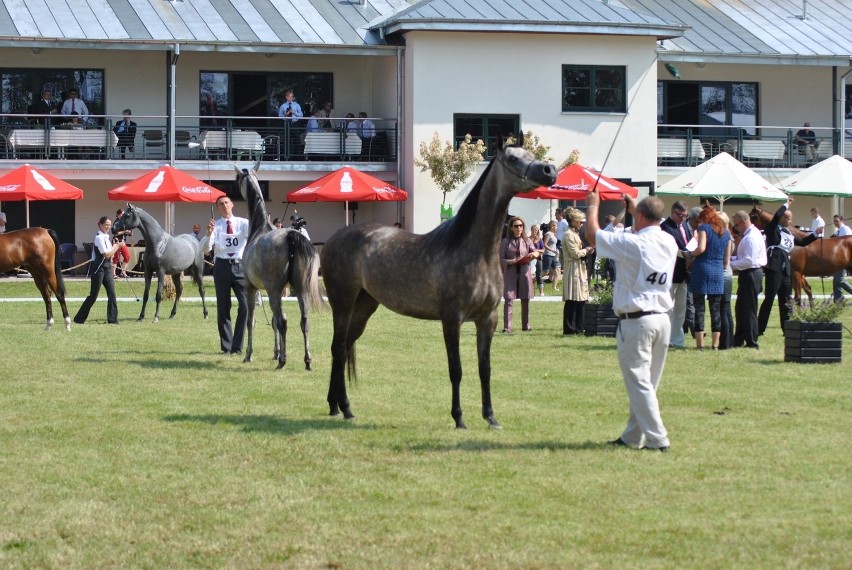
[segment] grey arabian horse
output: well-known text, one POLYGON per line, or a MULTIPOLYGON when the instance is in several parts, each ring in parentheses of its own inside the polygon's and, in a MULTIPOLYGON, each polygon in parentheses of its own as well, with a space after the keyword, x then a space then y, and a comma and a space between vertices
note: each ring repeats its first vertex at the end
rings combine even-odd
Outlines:
POLYGON ((286 341, 287 319, 282 307, 282 297, 285 287, 289 284, 298 301, 301 313, 300 324, 304 339, 304 360, 306 369, 311 371, 311 361, 307 312, 309 308, 318 308, 324 305, 319 288, 319 257, 312 243, 297 230, 273 227, 269 222, 262 194, 254 171, 236 167, 237 181, 241 193, 247 202, 250 226, 249 237, 242 258, 242 263, 246 281, 247 297, 249 301, 247 323, 247 347, 244 362, 250 362, 252 358, 256 308, 254 300, 259 290, 267 290, 272 316, 272 323, 275 339, 275 350, 273 358, 278 360, 278 370, 286 364, 286 341))
POLYGON ((460 328, 465 321, 475 321, 477 333, 477 347, 483 416, 491 427, 501 427, 494 416, 490 391, 490 349, 498 318, 497 311, 503 288, 498 246, 509 203, 514 195, 541 185, 553 185, 556 174, 555 166, 535 160, 531 152, 515 147, 500 149, 467 197, 456 216, 427 234, 419 235, 395 228, 376 224, 354 225, 340 230, 327 240, 321 255, 326 291, 333 313, 332 367, 328 399, 331 416, 343 412, 346 419, 353 418, 346 392, 344 367, 355 377, 355 343, 364 331, 368 320, 380 304, 402 315, 442 322, 452 388, 452 414, 457 428, 464 429, 459 393, 462 371, 459 349, 460 328))
POLYGON ((19 267, 29 271, 44 300, 47 318, 45 330, 50 330, 54 322, 51 292, 58 298, 65 321, 66 330, 70 331, 71 320, 66 306, 65 295, 66 291, 59 260, 59 238, 55 231, 42 228, 28 228, 0 234, 0 272, 6 272, 19 267))
POLYGON ((163 296, 164 277, 170 275, 175 286, 176 298, 169 318, 173 318, 177 311, 177 306, 183 291, 181 272, 188 271, 197 286, 201 297, 204 318, 208 318, 203 281, 203 249, 206 236, 200 241, 190 234, 172 236, 166 232, 153 217, 141 208, 128 204, 126 210, 113 227, 113 232, 139 228, 144 237, 146 246, 144 254, 144 273, 145 283, 141 310, 138 320, 144 320, 153 273, 157 274, 158 279, 156 295, 156 307, 153 322, 158 322, 160 306, 163 296))

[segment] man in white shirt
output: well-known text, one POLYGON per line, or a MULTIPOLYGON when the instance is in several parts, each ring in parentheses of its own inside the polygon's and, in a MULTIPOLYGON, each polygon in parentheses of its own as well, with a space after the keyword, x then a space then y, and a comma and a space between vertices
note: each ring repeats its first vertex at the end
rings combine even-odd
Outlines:
POLYGON ((61 110, 61 115, 71 115, 75 113, 80 116, 82 122, 84 123, 88 122, 89 111, 84 101, 79 98, 77 89, 72 88, 69 92, 69 98, 63 102, 61 110))
POLYGON ((743 209, 734 214, 732 221, 733 228, 742 236, 735 255, 731 257, 730 265, 738 274, 738 285, 735 309, 736 320, 733 347, 759 348, 758 342, 759 328, 757 309, 758 296, 762 289, 763 273, 762 268, 767 262, 767 253, 763 237, 758 228, 751 224, 749 214, 743 209))
POLYGON ((810 212, 812 216, 812 222, 810 228, 811 232, 818 236, 822 236, 824 232, 825 225, 825 221, 821 218, 820 213, 818 208, 814 207, 810 212))
POLYGON ((556 209, 555 216, 557 222, 556 233, 558 255, 558 259, 560 267, 564 267, 564 261, 562 247, 562 239, 564 236, 565 232, 569 227, 569 222, 567 218, 568 211, 567 207, 564 211, 556 209))
MULTIPOLYGON (((841 269, 833 275, 833 298, 835 302, 843 301, 844 299, 842 291, 852 294, 852 288, 846 281, 846 269, 841 269)), ((843 216, 836 213, 833 217, 833 224, 836 230, 833 237, 838 238, 852 236, 852 229, 845 224, 843 216)))
POLYGON ((599 194, 592 190, 587 198, 586 240, 604 257, 615 260, 619 271, 613 292, 613 309, 619 319, 619 326, 616 333, 618 357, 630 403, 630 412, 627 425, 620 437, 609 443, 656 451, 668 451, 670 443, 661 418, 657 394, 667 355, 671 325, 668 313, 673 308, 673 301, 669 291, 678 251, 675 241, 659 228, 665 206, 660 199, 650 195, 637 204, 633 198, 625 198, 629 211, 633 216, 633 232, 608 232, 600 229, 598 221, 599 194))
POLYGON ((221 217, 217 220, 210 219, 207 230, 208 241, 204 244, 206 254, 214 247, 215 257, 213 276, 217 299, 217 322, 220 339, 220 347, 223 354, 237 355, 242 354, 243 337, 246 329, 248 304, 242 260, 243 252, 248 240, 250 226, 248 220, 233 215, 233 203, 229 197, 223 196, 215 201, 221 217), (232 289, 238 303, 236 324, 232 327, 230 314, 231 306, 231 293, 232 289))

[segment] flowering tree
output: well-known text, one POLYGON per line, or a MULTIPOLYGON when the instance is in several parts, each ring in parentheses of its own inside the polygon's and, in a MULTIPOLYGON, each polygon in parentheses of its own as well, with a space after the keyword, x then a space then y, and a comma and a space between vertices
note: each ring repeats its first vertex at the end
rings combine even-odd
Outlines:
MULTIPOLYGON (((551 147, 543 145, 540 141, 539 137, 531 131, 527 131, 523 134, 524 139, 522 148, 532 153, 537 161, 552 162, 552 158, 548 156, 551 147)), ((514 145, 518 142, 515 137, 510 135, 506 140, 506 145, 514 145)))
POLYGON ((443 193, 442 205, 446 202, 446 196, 466 181, 474 169, 476 164, 484 159, 485 146, 482 140, 478 140, 473 144, 471 134, 466 134, 458 149, 454 150, 451 141, 442 142, 437 131, 428 145, 423 141, 420 145, 420 159, 415 159, 414 164, 423 172, 429 170, 433 180, 443 193))

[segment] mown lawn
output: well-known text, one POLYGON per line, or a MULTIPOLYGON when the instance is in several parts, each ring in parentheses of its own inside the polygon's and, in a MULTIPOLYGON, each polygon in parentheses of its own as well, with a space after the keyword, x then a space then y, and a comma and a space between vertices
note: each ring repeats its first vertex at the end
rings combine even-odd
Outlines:
MULTIPOLYGON (((285 302, 290 324, 288 365, 276 372, 271 334, 260 311, 254 363, 219 355, 215 317, 203 322, 199 302, 183 304, 174 320, 136 322, 140 304, 132 300, 119 302, 120 326, 105 325, 105 303, 96 303, 88 324, 44 332, 41 302, 0 302, 4 389, 0 394, 0 568, 508 568, 849 568, 852 563, 852 500, 849 451, 852 339, 847 332, 842 365, 785 364, 776 313, 758 351, 672 351, 659 397, 673 446, 668 455, 605 446, 623 427, 628 409, 612 339, 561 337, 561 303, 532 303, 533 332, 496 335, 492 354, 494 407, 503 430, 490 430, 480 416, 473 324, 464 325, 462 403, 469 431, 456 431, 449 413, 450 392, 440 324, 403 318, 380 308, 358 345, 359 380, 349 386, 355 422, 329 417, 325 400, 329 375, 330 311, 311 315, 314 372, 304 371, 296 303, 285 302)), ((33 285, 0 279, 0 297, 36 297, 33 285)), ((83 297, 89 283, 68 281, 71 296, 83 297)), ((119 282, 119 297, 134 298, 125 282, 119 282)), ((845 326, 852 329, 852 311, 846 311, 845 326)))

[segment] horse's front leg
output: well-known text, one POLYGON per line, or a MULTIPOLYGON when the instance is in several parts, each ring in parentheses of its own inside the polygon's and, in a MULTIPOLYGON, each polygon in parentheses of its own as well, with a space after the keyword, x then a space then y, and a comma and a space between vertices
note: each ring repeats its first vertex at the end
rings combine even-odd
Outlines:
POLYGON ((172 275, 172 279, 175 289, 175 295, 176 293, 174 304, 169 317, 171 320, 175 317, 177 310, 178 303, 182 295, 183 287, 183 283, 181 277, 181 273, 176 273, 178 274, 172 275))
MULTIPOLYGON (((283 368, 286 364, 286 347, 285 343, 287 327, 287 320, 283 310, 280 292, 279 294, 275 294, 269 295, 269 304, 272 315, 272 326, 275 343, 275 350, 274 357, 278 362, 277 369, 283 368)), ((269 288, 274 291, 275 287, 269 288)))
POLYGON ((461 324, 461 320, 443 320, 443 332, 448 361, 449 371, 452 388, 452 397, 451 414, 456 423, 456 429, 467 429, 462 416, 462 411, 460 403, 460 385, 462 378, 462 371, 459 348, 459 341, 461 324))
POLYGON ((258 290, 253 286, 249 280, 246 280, 246 297, 249 301, 247 305, 246 334, 246 352, 243 361, 245 363, 251 362, 253 353, 253 335, 255 327, 256 307, 255 301, 258 290))
POLYGON ((163 297, 164 283, 167 276, 165 274, 162 270, 158 270, 158 275, 157 288, 155 298, 156 303, 155 308, 155 313, 153 321, 156 324, 159 320, 159 313, 160 307, 163 297))
POLYGON ((143 295, 141 312, 137 320, 142 322, 145 318, 147 302, 148 303, 153 271, 146 268, 144 276, 145 280, 143 295))
POLYGON ((489 317, 476 322, 477 332, 477 348, 479 372, 481 385, 482 407, 482 413, 483 417, 488 423, 491 428, 498 429, 502 427, 494 416, 491 398, 490 382, 491 376, 490 353, 491 345, 497 322, 497 313, 495 310, 489 317))
POLYGON ((208 315, 208 311, 206 307, 205 293, 205 289, 203 281, 203 264, 201 269, 196 269, 196 271, 193 275, 193 278, 198 288, 202 303, 203 314, 203 318, 207 321, 208 315))
POLYGON ((352 414, 346 391, 345 376, 345 369, 348 356, 347 339, 349 335, 349 326, 351 311, 338 311, 333 312, 333 324, 334 330, 331 348, 332 360, 329 388, 327 399, 329 406, 329 416, 336 416, 343 412, 345 419, 352 419, 356 416, 352 414))

